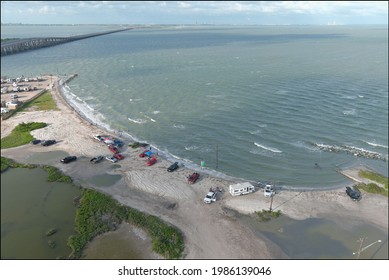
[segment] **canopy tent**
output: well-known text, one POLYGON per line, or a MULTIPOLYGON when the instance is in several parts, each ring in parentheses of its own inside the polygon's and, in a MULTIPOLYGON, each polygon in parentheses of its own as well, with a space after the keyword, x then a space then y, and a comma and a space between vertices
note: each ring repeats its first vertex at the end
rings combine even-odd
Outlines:
POLYGON ((144 153, 146 156, 150 157, 153 153, 154 152, 148 151, 144 153))

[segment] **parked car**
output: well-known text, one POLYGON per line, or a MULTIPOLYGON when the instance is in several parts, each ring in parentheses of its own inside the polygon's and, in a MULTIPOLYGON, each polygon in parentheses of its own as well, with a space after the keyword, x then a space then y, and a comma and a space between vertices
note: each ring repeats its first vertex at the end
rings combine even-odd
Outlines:
POLYGON ((211 191, 209 192, 208 192, 204 199, 204 203, 210 204, 211 203, 216 201, 216 192, 211 191))
POLYGON ((117 153, 118 154, 114 154, 113 157, 119 160, 125 159, 123 158, 125 157, 121 154, 117 153))
POLYGON ((119 153, 119 152, 118 148, 113 145, 109 145, 108 147, 111 152, 115 154, 118 153, 119 153))
POLYGON ((151 157, 153 153, 149 150, 146 150, 140 154, 139 153, 139 157, 141 157, 142 158, 148 156, 146 157, 151 157))
POLYGON ((103 156, 95 156, 97 157, 93 157, 90 161, 92 163, 96 163, 100 162, 103 158, 103 156))
POLYGON ((267 197, 272 197, 274 194, 273 186, 269 184, 265 186, 264 191, 264 196, 267 197))
POLYGON ((68 156, 62 159, 61 160, 62 163, 66 164, 76 160, 78 158, 75 156, 68 156))
POLYGON ((123 142, 119 139, 114 139, 113 141, 115 146, 120 148, 121 147, 123 146, 123 142))
POLYGON ((48 146, 52 145, 56 143, 56 140, 46 140, 42 142, 41 145, 44 146, 48 146))
POLYGON ((188 177, 187 182, 188 180, 188 184, 194 184, 198 179, 200 175, 200 174, 196 172, 192 174, 188 177))
POLYGON ((30 143, 35 145, 41 143, 41 140, 37 139, 35 139, 31 141, 32 142, 30 143))
POLYGON ((107 158, 105 159, 113 163, 116 163, 118 160, 112 156, 108 156, 104 158, 107 158))
POLYGON ((346 187, 346 192, 349 197, 353 200, 355 201, 359 201, 361 199, 361 195, 360 191, 356 188, 348 187, 346 187))
POLYGON ((157 158, 153 158, 155 157, 151 158, 146 162, 146 165, 150 166, 156 163, 157 162, 157 158))
POLYGON ((104 141, 103 140, 102 136, 98 135, 93 136, 94 139, 100 142, 104 141))
POLYGON ((168 172, 172 172, 179 168, 178 162, 173 163, 169 168, 168 166, 167 170, 168 172))

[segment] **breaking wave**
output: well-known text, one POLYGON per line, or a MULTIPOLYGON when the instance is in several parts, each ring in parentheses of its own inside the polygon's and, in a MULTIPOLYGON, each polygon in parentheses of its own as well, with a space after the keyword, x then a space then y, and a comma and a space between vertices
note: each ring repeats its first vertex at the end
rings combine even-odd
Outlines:
POLYGON ((343 111, 343 114, 346 115, 355 115, 356 114, 356 110, 354 109, 350 109, 352 110, 347 110, 343 111))
POLYGON ((155 122, 157 121, 148 116, 144 114, 143 115, 151 121, 154 122, 155 122))
POLYGON ((377 147, 380 147, 388 149, 388 146, 380 144, 370 142, 366 141, 363 141, 369 145, 377 147))
POLYGON ((139 119, 141 118, 137 119, 132 119, 128 117, 128 120, 134 123, 138 124, 142 124, 147 122, 147 120, 139 119))
POLYGON ((275 148, 269 147, 267 147, 263 145, 259 144, 255 142, 254 143, 256 146, 269 151, 276 153, 281 153, 283 152, 275 148))

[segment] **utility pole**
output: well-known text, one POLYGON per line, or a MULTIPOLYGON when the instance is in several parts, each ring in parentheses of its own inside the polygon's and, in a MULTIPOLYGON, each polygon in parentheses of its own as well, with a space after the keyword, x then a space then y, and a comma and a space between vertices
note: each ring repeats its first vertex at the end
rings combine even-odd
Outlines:
POLYGON ((270 208, 270 212, 272 212, 272 208, 273 198, 273 194, 271 197, 270 208))
POLYGON ((272 206, 274 194, 275 189, 274 191, 274 182, 271 183, 272 189, 271 197, 270 208, 270 214, 272 211, 272 206))
POLYGON ((216 170, 218 167, 218 144, 216 144, 216 170))

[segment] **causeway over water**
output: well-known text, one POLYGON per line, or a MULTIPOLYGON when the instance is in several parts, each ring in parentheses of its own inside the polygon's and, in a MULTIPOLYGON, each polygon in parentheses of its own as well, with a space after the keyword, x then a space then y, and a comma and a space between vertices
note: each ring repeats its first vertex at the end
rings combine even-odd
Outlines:
POLYGON ((10 41, 1 43, 1 56, 4 56, 22 52, 40 48, 43 48, 74 41, 113 33, 125 31, 133 29, 133 27, 128 27, 117 30, 114 30, 80 35, 65 37, 53 37, 31 38, 10 41))

